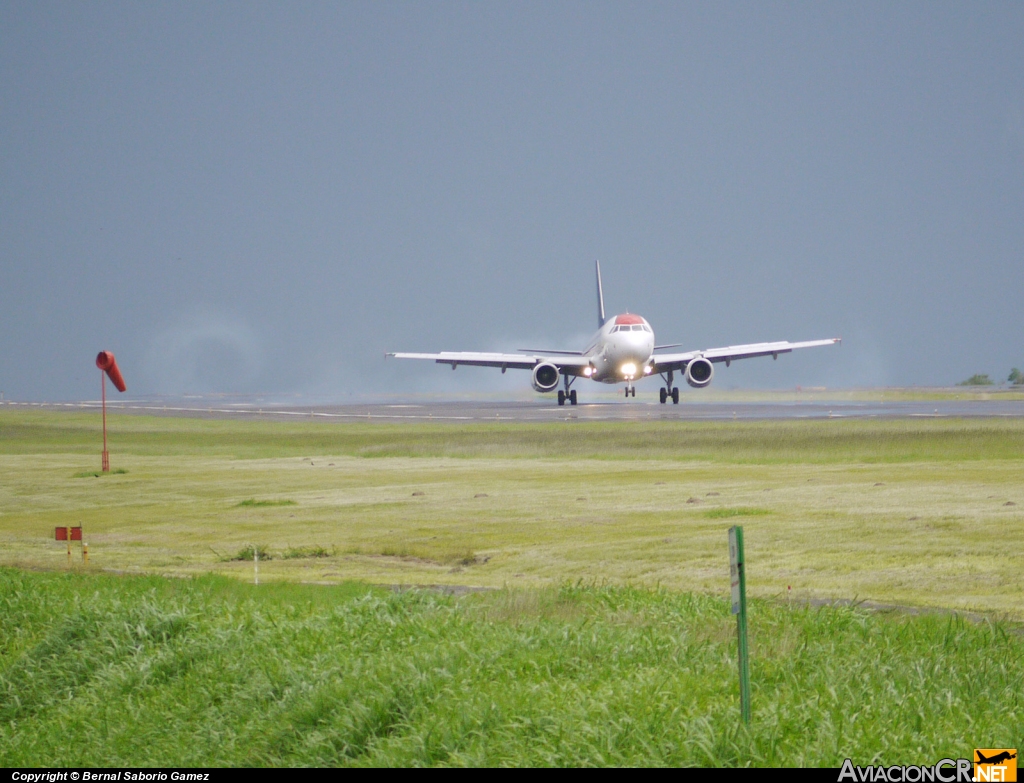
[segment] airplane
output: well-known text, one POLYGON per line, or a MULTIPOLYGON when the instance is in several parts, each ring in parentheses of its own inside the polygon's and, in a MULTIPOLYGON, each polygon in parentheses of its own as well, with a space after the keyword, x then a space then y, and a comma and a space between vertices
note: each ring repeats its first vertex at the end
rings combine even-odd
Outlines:
POLYGON ((976 763, 993 764, 993 765, 998 764, 1003 761, 1010 760, 1016 758, 1016 753, 1012 753, 1008 751, 1003 751, 990 758, 986 758, 979 750, 975 750, 978 757, 976 763))
POLYGON ((679 390, 674 384, 675 373, 679 371, 692 388, 705 388, 712 382, 715 364, 724 362, 727 367, 735 360, 769 356, 774 358, 797 349, 832 345, 841 342, 841 337, 793 343, 784 341, 759 343, 676 353, 655 353, 660 350, 680 347, 681 344, 657 345, 652 327, 644 317, 626 312, 606 319, 599 261, 595 261, 599 328, 583 351, 519 349, 521 353, 461 352, 421 353, 395 352, 386 353, 385 358, 432 360, 439 364, 450 364, 454 371, 459 365, 499 367, 504 374, 509 368, 531 370, 531 386, 539 393, 555 391, 561 378, 564 388, 557 393, 558 406, 576 405, 578 400, 574 382, 581 378, 608 384, 625 383, 625 398, 636 397, 636 380, 660 374, 665 384, 660 391, 660 403, 679 403, 679 390))

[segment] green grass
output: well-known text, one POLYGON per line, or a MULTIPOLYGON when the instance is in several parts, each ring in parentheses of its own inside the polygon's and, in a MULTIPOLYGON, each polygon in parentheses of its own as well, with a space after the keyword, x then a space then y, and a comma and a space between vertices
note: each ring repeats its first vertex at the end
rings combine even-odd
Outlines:
POLYGON ((0 766, 229 765, 810 765, 927 763, 980 746, 1018 746, 1024 731, 1020 686, 1024 675, 1024 581, 1017 553, 1024 550, 1024 422, 1017 420, 814 421, 391 425, 248 422, 109 416, 113 471, 94 483, 74 477, 99 462, 96 415, 0 410, 0 766), (728 613, 727 528, 744 524, 750 599, 754 722, 738 725, 734 619, 728 613), (907 615, 810 604, 834 598, 980 611, 988 618, 977 624, 946 614, 907 615), (82 524, 91 560, 66 572, 66 547, 52 540, 54 525, 82 524), (453 585, 496 589, 455 598, 422 591, 395 593, 366 583, 453 585), (260 587, 252 586, 254 547, 259 550, 260 587))
POLYGON ((234 555, 224 558, 224 562, 239 562, 253 563, 257 556, 260 562, 271 561, 273 557, 265 546, 257 544, 258 545, 247 545, 238 550, 234 555))
POLYGON ((848 756, 857 763, 916 764, 969 754, 974 746, 1016 747, 1024 733, 1024 636, 998 623, 970 624, 954 617, 872 614, 853 608, 807 608, 755 600, 751 605, 753 721, 748 729, 739 724, 735 656, 735 625, 724 598, 638 588, 569 586, 537 590, 505 590, 457 599, 424 592, 396 594, 350 583, 327 587, 279 584, 252 586, 212 575, 190 580, 0 571, 0 766, 473 765, 838 765, 848 756))
POLYGON ((723 508, 712 509, 703 513, 704 518, 715 519, 736 517, 757 516, 767 515, 772 513, 771 509, 747 507, 727 507, 723 508))
POLYGON ((83 471, 75 473, 71 476, 74 478, 85 478, 90 477, 95 478, 99 478, 110 475, 122 475, 128 473, 127 469, 119 468, 111 471, 83 471))
POLYGON ((289 547, 279 556, 283 559, 327 558, 337 555, 336 549, 330 549, 320 546, 309 546, 307 547, 289 547))
MULTIPOLYGON (((112 462, 121 456, 213 456, 240 459, 333 456, 378 457, 519 458, 706 461, 733 463, 783 464, 902 463, 918 461, 958 462, 985 459, 1019 459, 1024 451, 1024 421, 1017 419, 939 420, 795 420, 752 422, 590 422, 438 424, 294 423, 165 418, 109 414, 108 421, 112 462)), ((98 457, 98 417, 94 414, 0 409, 0 454, 78 454, 98 457)))
POLYGON ((801 600, 840 598, 977 611, 1024 620, 1024 576, 1013 553, 1024 550, 1024 422, 1015 419, 973 420, 591 423, 390 425, 248 422, 109 416, 111 459, 128 472, 88 482, 70 476, 98 462, 98 416, 2 409, 0 413, 0 565, 65 569, 67 550, 53 540, 54 526, 82 524, 90 550, 90 569, 184 575, 216 572, 252 580, 252 559, 232 560, 230 555, 257 542, 273 559, 260 566, 260 581, 335 582, 356 579, 382 584, 447 584, 480 587, 543 587, 579 580, 722 594, 727 589, 726 530, 735 522, 745 525, 751 595, 769 597, 790 594, 801 600))

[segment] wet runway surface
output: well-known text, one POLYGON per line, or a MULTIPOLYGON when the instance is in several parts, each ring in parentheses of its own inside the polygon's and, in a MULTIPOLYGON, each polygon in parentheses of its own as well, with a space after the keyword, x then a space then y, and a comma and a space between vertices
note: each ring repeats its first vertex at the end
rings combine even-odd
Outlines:
MULTIPOLYGON (((949 418, 1024 417, 1024 400, 975 400, 878 401, 704 402, 682 401, 677 405, 641 400, 595 402, 561 407, 549 400, 504 402, 488 401, 450 401, 375 403, 336 405, 265 405, 241 403, 178 401, 172 404, 148 401, 108 402, 108 411, 139 414, 248 420, 305 420, 342 423, 348 421, 393 423, 435 421, 443 422, 504 421, 520 422, 585 421, 656 421, 821 419, 834 418, 949 418)), ((99 408, 98 401, 77 403, 51 404, 7 402, 2 407, 20 409, 81 410, 99 408)))

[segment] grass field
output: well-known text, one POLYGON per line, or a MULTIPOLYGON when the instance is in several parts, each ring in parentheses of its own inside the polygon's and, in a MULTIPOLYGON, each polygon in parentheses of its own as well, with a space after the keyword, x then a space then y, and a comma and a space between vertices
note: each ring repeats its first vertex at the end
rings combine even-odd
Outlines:
POLYGON ((726 529, 736 523, 745 525, 751 594, 802 599, 846 599, 973 610, 1024 619, 1024 524, 1024 422, 1008 420, 829 421, 417 425, 277 423, 111 416, 112 467, 127 472, 97 478, 98 422, 95 414, 0 411, 0 564, 49 569, 66 568, 65 549, 53 540, 53 526, 82 523, 90 549, 90 569, 183 575, 214 571, 252 579, 252 561, 234 559, 253 545, 274 559, 260 564, 260 579, 331 583, 354 579, 385 584, 452 584, 485 587, 542 587, 572 582, 650 586, 723 594, 727 588, 726 529))
POLYGON ((859 764, 931 764, 943 757, 969 757, 974 746, 1017 747, 1024 732, 1024 638, 997 623, 974 624, 955 617, 867 613, 850 607, 788 607, 780 602, 754 601, 751 607, 753 721, 747 729, 740 724, 736 684, 734 620, 722 598, 663 590, 589 586, 497 591, 454 598, 423 592, 397 594, 352 583, 329 587, 276 583, 257 587, 214 575, 189 580, 0 570, 0 766, 247 765, 839 765, 848 756, 859 764))
POLYGON ((0 765, 810 765, 928 763, 983 747, 1018 747, 1024 734, 1023 678, 1024 423, 1015 420, 833 421, 416 425, 239 422, 111 416, 112 474, 97 476, 98 424, 96 415, 1 410, 0 415, 0 765), (744 524, 751 603, 753 723, 738 723, 734 620, 728 613, 726 529, 744 524), (981 622, 941 613, 869 612, 857 607, 809 605, 805 600, 839 598, 982 612, 981 622), (53 541, 53 526, 83 524, 92 560, 67 567, 64 545, 53 541), (452 597, 429 591, 397 592, 374 585, 466 585, 495 589, 452 597), (260 586, 251 586, 253 548, 261 553, 260 586))

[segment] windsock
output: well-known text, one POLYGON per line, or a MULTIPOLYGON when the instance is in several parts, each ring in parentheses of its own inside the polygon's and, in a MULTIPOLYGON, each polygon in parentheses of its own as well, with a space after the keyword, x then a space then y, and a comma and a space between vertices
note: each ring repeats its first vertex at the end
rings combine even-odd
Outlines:
POLYGON ((113 353, 108 351, 102 351, 97 355, 96 362, 96 366, 107 374, 114 386, 121 392, 126 392, 126 385, 117 364, 113 353))

